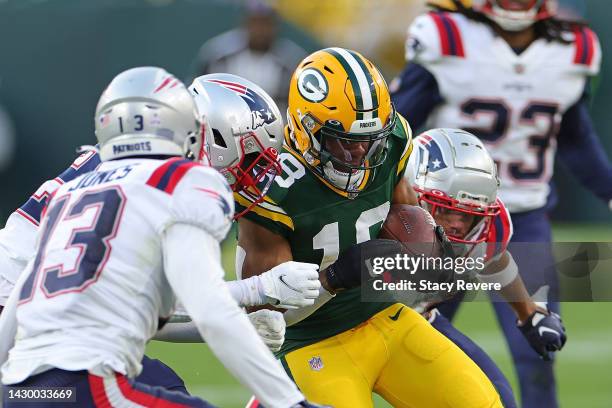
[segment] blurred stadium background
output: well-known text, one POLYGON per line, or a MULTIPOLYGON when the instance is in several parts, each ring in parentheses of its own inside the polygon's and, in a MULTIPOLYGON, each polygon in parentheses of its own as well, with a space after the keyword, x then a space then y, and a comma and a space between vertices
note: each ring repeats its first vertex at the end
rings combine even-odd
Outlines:
MULTIPOLYGON (((74 159, 76 146, 95 143, 93 117, 96 102, 106 83, 121 70, 138 65, 160 65, 188 81, 193 70, 193 61, 202 43, 213 36, 240 25, 244 18, 243 1, 198 0, 0 0, 0 181, 2 188, 0 199, 0 221, 4 221, 43 181, 59 173, 74 159)), ((404 34, 409 23, 423 8, 424 0, 380 0, 373 2, 354 0, 313 0, 305 1, 279 0, 272 3, 281 20, 279 35, 293 40, 308 52, 327 45, 338 45, 362 51, 382 68, 389 82, 402 67, 404 34)), ((561 402, 564 407, 612 407, 612 303, 567 303, 562 306, 570 341, 559 357, 558 371, 561 402)), ((191 391, 225 408, 242 407, 250 395, 231 378, 203 345, 176 345, 153 342, 149 347, 150 355, 161 359, 178 371, 191 391)), ((555 224, 555 239, 561 241, 612 242, 612 216, 604 204, 598 201, 571 178, 567 169, 558 165, 555 180, 560 192, 559 204, 552 214, 555 224)), ((604 55, 603 70, 592 103, 592 114, 608 154, 612 155, 612 122, 609 108, 612 104, 612 67, 606 58, 612 54, 612 27, 609 23, 611 4, 608 0, 568 0, 560 2, 566 13, 585 17, 600 36, 604 55)), ((504 341, 498 332, 489 304, 472 302, 461 309, 458 326, 485 348, 515 384, 511 365, 504 341)), ((234 241, 232 236, 224 245, 224 256, 228 274, 233 277, 233 255, 234 241)), ((382 401, 375 406, 386 406, 382 401)))

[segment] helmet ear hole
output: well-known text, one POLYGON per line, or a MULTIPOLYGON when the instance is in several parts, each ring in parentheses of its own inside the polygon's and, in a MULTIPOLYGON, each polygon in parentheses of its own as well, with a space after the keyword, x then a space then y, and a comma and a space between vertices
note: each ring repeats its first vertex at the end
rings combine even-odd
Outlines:
POLYGON ((214 141, 215 145, 216 145, 223 148, 227 148, 227 145, 221 134, 219 130, 215 128, 212 129, 214 141))

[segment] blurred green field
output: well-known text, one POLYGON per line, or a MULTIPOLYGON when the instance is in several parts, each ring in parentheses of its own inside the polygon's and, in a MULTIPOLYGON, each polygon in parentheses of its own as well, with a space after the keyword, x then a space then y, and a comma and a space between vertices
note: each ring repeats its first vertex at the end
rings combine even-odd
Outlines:
MULTIPOLYGON (((562 304, 562 311, 569 338, 567 345, 559 356, 556 369, 561 406, 565 408, 609 408, 612 404, 612 303, 568 303, 562 304)), ((223 408, 242 408, 251 394, 228 374, 204 344, 172 344, 152 341, 147 350, 149 357, 158 358, 174 368, 183 379, 191 393, 202 397, 223 408)), ((483 301, 462 305, 455 325, 486 350, 507 376, 516 390, 516 381, 507 347, 495 322, 491 306, 483 301)), ((579 241, 612 242, 612 226, 604 225, 585 226, 564 224, 555 226, 555 241, 579 241)), ((233 242, 227 242, 224 248, 224 262, 229 275, 233 275, 233 242)), ((389 407, 382 399, 375 397, 375 407, 389 407)), ((612 270, 606 267, 608 274, 612 270)))

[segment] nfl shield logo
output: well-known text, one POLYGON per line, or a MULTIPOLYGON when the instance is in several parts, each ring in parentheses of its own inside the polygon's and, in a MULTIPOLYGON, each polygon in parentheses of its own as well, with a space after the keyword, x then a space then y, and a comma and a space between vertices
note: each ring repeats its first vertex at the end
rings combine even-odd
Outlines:
POLYGON ((318 356, 314 357, 312 357, 308 362, 310 366, 311 369, 315 371, 319 371, 323 368, 323 364, 322 359, 318 356))

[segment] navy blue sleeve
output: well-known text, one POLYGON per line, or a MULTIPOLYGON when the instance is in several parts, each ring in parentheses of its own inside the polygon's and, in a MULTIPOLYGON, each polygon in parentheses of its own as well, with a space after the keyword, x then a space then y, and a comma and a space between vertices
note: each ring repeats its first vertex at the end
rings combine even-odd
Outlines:
POLYGON ((38 225, 40 221, 43 208, 46 206, 49 197, 53 191, 48 191, 48 187, 56 188, 57 186, 70 181, 81 175, 94 170, 101 163, 98 153, 91 151, 80 156, 63 172, 52 181, 56 182, 46 181, 24 204, 17 209, 17 212, 34 224, 38 225))
POLYGON ((582 184, 607 203, 612 199, 612 165, 597 135, 588 111, 586 102, 584 98, 567 110, 563 117, 558 137, 558 153, 562 162, 577 178, 582 184))
POLYGON ((399 77, 395 79, 391 86, 391 98, 398 112, 407 119, 413 130, 417 130, 423 127, 428 117, 437 105, 443 100, 435 77, 426 69, 421 65, 414 63, 409 63, 402 72, 399 77))

